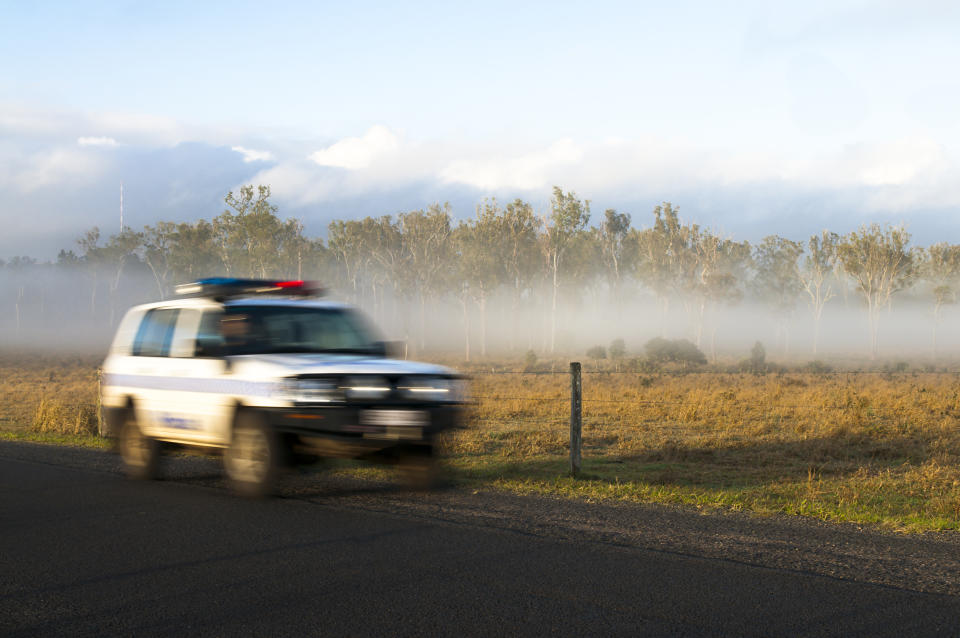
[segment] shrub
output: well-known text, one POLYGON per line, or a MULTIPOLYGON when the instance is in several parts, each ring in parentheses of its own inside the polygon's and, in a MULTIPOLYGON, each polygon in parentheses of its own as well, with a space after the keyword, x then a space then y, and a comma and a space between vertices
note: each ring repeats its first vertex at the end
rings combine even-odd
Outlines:
POLYGON ((909 367, 909 363, 905 361, 897 361, 891 366, 890 371, 898 373, 908 371, 909 367))
POLYGON ((626 354, 625 344, 623 339, 617 338, 611 342, 608 352, 611 359, 622 359, 626 354))
POLYGON ((530 349, 525 353, 524 358, 524 371, 532 371, 535 367, 538 359, 536 354, 534 350, 530 349))
POLYGON ((761 342, 757 341, 751 349, 750 361, 755 370, 765 369, 766 365, 766 352, 765 348, 761 342))
POLYGON ((644 347, 648 360, 654 363, 666 363, 671 362, 681 364, 685 367, 707 364, 706 357, 699 348, 686 339, 670 340, 658 337, 647 342, 644 347))
POLYGON ((599 360, 600 359, 607 359, 607 352, 605 347, 601 345, 597 345, 590 348, 586 351, 586 355, 590 358, 599 360))
POLYGON ((828 374, 833 371, 833 367, 819 360, 815 360, 808 363, 805 367, 807 371, 813 374, 828 374))

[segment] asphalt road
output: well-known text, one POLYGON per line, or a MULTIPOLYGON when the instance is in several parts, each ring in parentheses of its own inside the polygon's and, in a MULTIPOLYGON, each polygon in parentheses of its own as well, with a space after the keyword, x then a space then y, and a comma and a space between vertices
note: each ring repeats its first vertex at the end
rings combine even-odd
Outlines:
MULTIPOLYGON (((475 635, 890 636, 959 635, 960 597, 842 579, 806 572, 594 540, 579 540, 404 513, 338 507, 335 499, 322 501, 293 497, 256 502, 234 498, 216 478, 139 483, 123 479, 102 453, 88 452, 90 463, 63 460, 75 453, 52 447, 22 455, 23 444, 0 443, 0 635, 179 635, 297 635, 475 635)), ((427 498, 412 492, 392 495, 397 502, 427 498)))

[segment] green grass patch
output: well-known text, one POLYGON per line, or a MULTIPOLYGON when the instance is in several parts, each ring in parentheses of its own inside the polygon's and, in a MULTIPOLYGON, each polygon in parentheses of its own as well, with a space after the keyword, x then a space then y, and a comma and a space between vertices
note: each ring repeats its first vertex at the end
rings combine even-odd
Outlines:
POLYGON ((21 441, 65 446, 98 449, 110 449, 112 445, 110 440, 93 435, 85 434, 66 434, 47 432, 39 432, 28 430, 17 430, 13 431, 0 431, 0 440, 15 441, 21 441))

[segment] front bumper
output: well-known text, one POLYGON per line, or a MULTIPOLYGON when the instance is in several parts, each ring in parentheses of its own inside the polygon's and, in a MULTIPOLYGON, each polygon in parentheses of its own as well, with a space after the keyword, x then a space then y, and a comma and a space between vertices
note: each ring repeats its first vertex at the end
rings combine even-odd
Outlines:
POLYGON ((446 430, 462 425, 464 409, 459 405, 387 405, 268 408, 259 409, 268 424, 277 431, 288 433, 314 436, 319 435, 375 439, 396 437, 413 439, 418 432, 425 439, 446 430))

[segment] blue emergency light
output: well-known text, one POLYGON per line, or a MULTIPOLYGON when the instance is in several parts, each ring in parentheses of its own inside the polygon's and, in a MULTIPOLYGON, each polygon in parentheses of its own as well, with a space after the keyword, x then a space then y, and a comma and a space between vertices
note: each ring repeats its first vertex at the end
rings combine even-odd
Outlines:
POLYGON ((194 282, 178 285, 175 289, 176 294, 182 296, 212 297, 221 298, 236 296, 265 295, 300 296, 322 296, 324 289, 318 282, 314 282, 299 280, 287 280, 283 281, 260 279, 250 279, 218 277, 200 279, 194 282))

